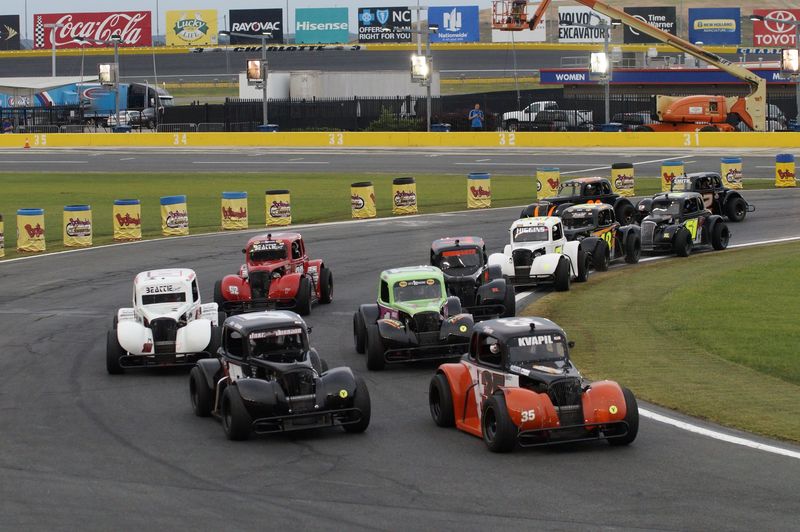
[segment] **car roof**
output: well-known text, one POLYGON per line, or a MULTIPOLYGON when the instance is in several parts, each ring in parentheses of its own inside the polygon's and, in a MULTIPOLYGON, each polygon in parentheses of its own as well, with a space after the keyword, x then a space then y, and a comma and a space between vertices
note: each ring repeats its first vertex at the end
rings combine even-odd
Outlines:
POLYGON ((516 220, 511 224, 510 231, 518 227, 528 227, 544 225, 548 227, 551 227, 560 222, 560 218, 552 216, 548 216, 544 217, 529 217, 516 220))
POLYGON ((137 274, 134 280, 134 284, 138 285, 164 283, 162 282, 173 281, 191 282, 197 277, 193 270, 186 268, 170 268, 168 269, 160 269, 145 271, 137 274))
POLYGON ((431 245, 432 250, 436 252, 440 250, 455 247, 458 245, 469 246, 475 246, 480 247, 484 246, 484 242, 481 237, 467 236, 461 237, 446 237, 435 240, 431 245))
POLYGON ((392 282, 401 280, 418 279, 425 279, 435 277, 438 279, 443 279, 443 274, 441 270, 433 266, 424 265, 416 266, 403 267, 385 270, 381 273, 380 278, 388 282, 392 282))
POLYGON ((589 183, 597 182, 610 181, 608 179, 597 176, 592 177, 586 177, 574 178, 564 182, 563 185, 570 182, 589 183))
POLYGON ((294 232, 278 232, 274 233, 270 233, 257 235, 249 239, 247 244, 248 248, 252 243, 267 241, 274 241, 289 242, 300 239, 302 238, 301 234, 294 232))
POLYGON ((303 319, 297 314, 291 311, 280 310, 282 311, 266 311, 240 314, 228 318, 225 322, 226 325, 244 334, 256 330, 273 329, 279 327, 301 327, 305 330, 307 328, 303 319))
POLYGON ((526 334, 530 334, 531 331, 559 331, 563 333, 563 329, 551 320, 540 317, 517 317, 513 318, 502 318, 483 321, 475 324, 473 328, 473 333, 482 333, 487 334, 499 339, 512 338, 526 334), (535 327, 531 330, 531 324, 535 327))
POLYGON ((696 192, 684 191, 679 192, 671 192, 659 194, 656 195, 657 198, 663 198, 672 200, 677 199, 697 198, 702 199, 702 195, 696 192))
POLYGON ((562 212, 562 216, 568 214, 575 212, 582 212, 586 211, 595 212, 608 209, 613 209, 613 206, 603 203, 598 204, 584 204, 574 205, 567 208, 562 212))
POLYGON ((696 172, 694 173, 689 173, 682 176, 689 179, 693 181, 699 178, 717 176, 715 177, 720 177, 720 174, 715 172, 696 172))

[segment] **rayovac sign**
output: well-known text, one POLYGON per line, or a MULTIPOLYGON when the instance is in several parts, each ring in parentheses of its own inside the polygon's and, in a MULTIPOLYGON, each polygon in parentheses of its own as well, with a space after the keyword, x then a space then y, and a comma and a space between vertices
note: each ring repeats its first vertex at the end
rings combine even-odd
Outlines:
POLYGON ((0 50, 20 50, 20 19, 19 15, 2 15, 0 18, 0 50))
POLYGON ((358 42, 410 42, 412 36, 410 32, 412 18, 410 9, 406 7, 392 7, 384 8, 369 7, 358 9, 358 42))
POLYGON ((741 41, 740 8, 689 8, 689 29, 688 34, 689 40, 693 43, 701 42, 705 45, 731 44, 736 45, 741 41))
POLYGON ((97 43, 97 41, 108 41, 112 35, 119 34, 121 38, 120 46, 152 46, 151 12, 147 11, 128 11, 121 12, 77 13, 51 14, 34 14, 34 34, 33 45, 35 49, 51 48, 53 41, 58 48, 77 48, 81 46, 75 39, 89 40, 84 46, 93 47, 109 47, 104 43, 97 43), (45 24, 53 24, 62 25, 61 27, 45 28, 45 24))
POLYGON ((753 45, 761 47, 784 47, 793 48, 797 46, 795 42, 796 35, 795 30, 795 23, 800 21, 800 9, 754 9, 752 14, 775 20, 753 21, 753 45))
POLYGON ((230 44, 258 44, 263 33, 270 33, 273 37, 266 39, 267 43, 282 43, 284 39, 283 22, 283 9, 233 9, 229 11, 230 29, 231 33, 238 33, 252 35, 259 38, 255 39, 233 35, 230 36, 230 44))
POLYGON ((345 43, 349 42, 349 35, 348 8, 296 8, 295 13, 295 42, 299 44, 322 44, 345 43))
POLYGON ((559 38, 559 42, 568 43, 595 43, 604 41, 604 31, 603 27, 599 25, 601 19, 610 25, 610 18, 584 6, 559 6, 558 10, 559 22, 558 30, 559 38), (582 27, 588 25, 593 27, 582 27))
POLYGON ((430 42, 479 42, 479 6, 452 6, 428 7, 428 24, 433 25, 438 25, 438 32, 430 35, 430 42))
MULTIPOLYGON (((675 7, 625 7, 624 12, 636 18, 641 21, 673 35, 677 35, 676 30, 676 11, 675 7)), ((624 25, 624 43, 655 43, 660 41, 632 27, 624 25)))

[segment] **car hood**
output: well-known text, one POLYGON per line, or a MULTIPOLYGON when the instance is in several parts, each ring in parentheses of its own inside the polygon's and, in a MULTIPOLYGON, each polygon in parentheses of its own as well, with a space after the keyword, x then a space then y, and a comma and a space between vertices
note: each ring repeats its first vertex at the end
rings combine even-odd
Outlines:
POLYGON ((445 300, 434 299, 430 300, 424 300, 401 302, 394 302, 394 308, 411 316, 421 312, 440 312, 445 303, 445 300))

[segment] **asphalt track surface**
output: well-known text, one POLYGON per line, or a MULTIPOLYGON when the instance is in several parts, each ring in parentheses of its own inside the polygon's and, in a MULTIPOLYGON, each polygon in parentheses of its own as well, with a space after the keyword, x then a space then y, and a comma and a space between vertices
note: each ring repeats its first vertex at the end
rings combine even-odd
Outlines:
MULTIPOLYGON (((554 448, 520 450, 508 455, 491 454, 480 439, 433 425, 427 406, 427 388, 434 366, 402 366, 382 372, 366 372, 364 357, 354 353, 350 320, 356 305, 374 299, 377 274, 384 268, 426 262, 430 242, 437 237, 470 233, 484 235, 492 252, 502 248, 516 208, 303 227, 312 256, 323 258, 335 274, 335 299, 332 305, 314 308, 308 321, 314 328, 312 340, 331 366, 350 365, 367 380, 372 398, 372 424, 364 434, 352 435, 336 430, 258 438, 245 442, 227 442, 219 423, 192 415, 186 371, 133 372, 109 377, 104 366, 105 335, 116 309, 129 303, 132 276, 144 269, 187 266, 197 270, 203 298, 210 298, 214 280, 239 268, 242 245, 253 231, 146 242, 0 263, 0 372, 3 376, 0 410, 0 529, 119 530, 123 529, 422 530, 528 529, 533 530, 789 530, 798 528, 800 460, 726 443, 643 418, 637 440, 629 447, 615 449, 602 442, 554 448)), ((800 190, 745 191, 758 210, 733 228, 732 244, 800 235, 800 190)), ((777 443, 694 421, 651 406, 641 406, 718 430, 795 450, 796 446, 777 443)), ((602 283, 600 274, 591 276, 588 283, 602 283)))
POLYGON ((628 148, 623 151, 604 148, 591 149, 463 148, 372 149, 368 148, 284 148, 264 146, 256 148, 161 148, 11 149, 0 150, 0 170, 20 172, 48 172, 58 171, 81 172, 225 172, 246 173, 273 172, 386 173, 390 168, 404 174, 467 174, 471 172, 487 172, 498 175, 533 175, 538 167, 558 167, 562 176, 609 175, 611 164, 618 162, 634 163, 636 175, 657 177, 663 161, 683 160, 687 172, 702 171, 720 171, 720 157, 744 156, 744 176, 774 178, 775 149, 734 150, 730 149, 674 149, 628 148))

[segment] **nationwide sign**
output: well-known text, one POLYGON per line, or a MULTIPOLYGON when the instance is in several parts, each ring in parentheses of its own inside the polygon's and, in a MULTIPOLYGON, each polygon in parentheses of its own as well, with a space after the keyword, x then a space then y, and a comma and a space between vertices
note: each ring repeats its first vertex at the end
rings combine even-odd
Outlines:
POLYGON ((559 42, 566 43, 595 43, 604 41, 604 32, 603 27, 599 25, 601 19, 610 25, 610 18, 584 6, 559 6, 558 10, 559 22, 558 30, 559 38, 559 42), (583 27, 588 25, 593 27, 583 27))
POLYGON ((230 35, 230 44, 252 44, 259 41, 261 37, 265 32, 271 34, 271 37, 267 38, 266 42, 271 43, 282 43, 284 39, 283 24, 283 13, 282 9, 243 9, 233 10, 229 10, 230 30, 233 33, 238 33, 252 35, 260 38, 255 39, 234 35, 230 35))
POLYGON ((20 50, 20 19, 19 15, 2 15, 0 18, 0 50, 20 50))
POLYGON ((411 29, 411 9, 407 7, 390 7, 386 8, 374 7, 358 8, 358 42, 410 42, 412 38, 411 29))
POLYGON ((109 47, 108 43, 101 41, 108 41, 112 35, 119 34, 121 39, 120 46, 152 46, 152 36, 151 13, 147 11, 129 11, 123 12, 74 13, 54 14, 34 14, 34 36, 33 45, 35 49, 50 48, 54 45, 60 48, 79 48, 82 44, 75 39, 82 39, 88 41, 84 45, 88 47, 109 47), (61 25, 60 27, 46 28, 47 24, 61 25))
POLYGON ((428 24, 438 26, 438 32, 430 35, 430 42, 479 42, 479 6, 456 6, 436 7, 430 6, 428 10, 428 24))
MULTIPOLYGON (((624 8, 624 12, 643 22, 655 27, 672 35, 677 35, 676 29, 676 10, 674 6, 672 7, 628 7, 624 8)), ((624 43, 656 43, 660 41, 630 26, 624 25, 624 43)))
POLYGON ((771 20, 753 22, 753 45, 759 47, 786 47, 793 48, 797 47, 795 40, 796 36, 795 29, 796 24, 800 19, 800 9, 754 9, 753 14, 762 16, 771 20))
MULTIPOLYGON (((741 80, 723 71, 716 69, 614 69, 612 85, 634 84, 639 85, 649 85, 653 84, 662 85, 711 84, 742 84, 741 80)), ((566 69, 540 69, 540 84, 592 84, 601 82, 590 78, 588 70, 566 69)), ((780 70, 776 69, 751 69, 752 72, 766 80, 770 84, 789 84, 793 82, 782 77, 780 70)))
POLYGON ((217 44, 218 34, 218 19, 217 10, 213 9, 206 10, 193 9, 189 10, 174 10, 166 12, 166 46, 202 45, 217 44))
POLYGON ((689 41, 694 43, 701 42, 705 45, 719 45, 728 44, 738 45, 741 40, 740 15, 740 8, 689 8, 689 29, 688 33, 689 41))
POLYGON ((348 8, 296 8, 295 13, 295 42, 299 44, 324 44, 345 43, 349 42, 349 19, 348 8))

